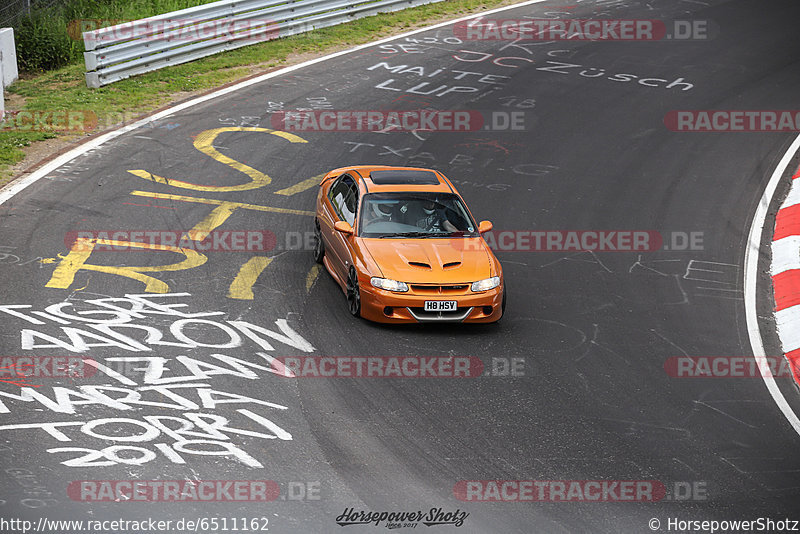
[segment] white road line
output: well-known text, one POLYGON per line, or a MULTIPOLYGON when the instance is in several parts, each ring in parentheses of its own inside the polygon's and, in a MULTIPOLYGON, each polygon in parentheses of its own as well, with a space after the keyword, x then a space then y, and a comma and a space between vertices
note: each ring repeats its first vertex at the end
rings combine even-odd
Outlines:
MULTIPOLYGON (((746 321, 751 346, 755 357, 762 358, 766 356, 764 350, 763 343, 759 328, 756 304, 756 291, 758 272, 758 263, 761 239, 770 202, 790 162, 800 147, 800 134, 792 143, 775 169, 760 200, 750 228, 748 240, 746 245, 744 281, 746 321)), ((773 399, 796 433, 800 436, 800 420, 797 415, 791 408, 776 383, 774 378, 762 372, 759 365, 759 370, 766 386, 773 399)))
POLYGON ((133 123, 93 139, 56 158, 28 176, 12 182, 0 190, 0 206, 15 195, 62 165, 83 154, 123 134, 136 129, 150 122, 159 120, 173 114, 238 90, 287 73, 318 63, 367 48, 463 21, 542 2, 546 0, 529 0, 520 3, 474 14, 383 39, 360 45, 350 49, 334 53, 291 66, 250 79, 172 107, 133 123))

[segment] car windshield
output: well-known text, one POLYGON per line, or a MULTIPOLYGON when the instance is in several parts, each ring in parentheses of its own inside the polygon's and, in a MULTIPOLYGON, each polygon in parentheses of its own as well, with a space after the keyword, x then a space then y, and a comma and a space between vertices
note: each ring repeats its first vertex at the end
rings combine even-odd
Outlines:
POLYGON ((478 237, 477 227, 460 198, 452 193, 402 193, 373 193, 364 195, 360 212, 360 236, 379 238, 400 238, 404 237, 425 238, 458 237, 478 237))

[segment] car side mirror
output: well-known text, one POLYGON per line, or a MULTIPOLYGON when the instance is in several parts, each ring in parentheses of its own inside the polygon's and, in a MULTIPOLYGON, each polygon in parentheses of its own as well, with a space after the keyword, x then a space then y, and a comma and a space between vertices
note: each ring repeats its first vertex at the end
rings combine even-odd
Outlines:
POLYGON ((344 221, 337 221, 334 225, 335 230, 344 234, 351 235, 354 233, 352 226, 348 222, 344 221))
POLYGON ((486 220, 479 222, 479 226, 478 231, 482 234, 490 231, 494 228, 491 222, 487 220, 486 220))

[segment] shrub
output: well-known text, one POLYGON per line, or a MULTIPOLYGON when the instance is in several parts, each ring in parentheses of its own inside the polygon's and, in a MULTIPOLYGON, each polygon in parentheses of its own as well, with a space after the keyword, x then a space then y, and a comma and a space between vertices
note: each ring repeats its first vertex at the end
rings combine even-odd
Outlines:
POLYGON ((29 15, 22 18, 15 27, 16 52, 20 69, 26 71, 42 71, 54 69, 67 65, 82 57, 82 44, 70 38, 62 15, 59 10, 35 10, 29 15))

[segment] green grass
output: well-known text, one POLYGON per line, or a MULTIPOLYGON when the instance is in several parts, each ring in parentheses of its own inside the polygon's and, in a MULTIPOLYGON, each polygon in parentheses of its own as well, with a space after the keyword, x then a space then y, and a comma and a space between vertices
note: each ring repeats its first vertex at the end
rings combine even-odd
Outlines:
MULTIPOLYGON (((187 92, 207 90, 269 68, 286 64, 299 54, 316 54, 364 43, 383 37, 403 32, 438 19, 451 18, 513 2, 509 0, 450 0, 443 2, 371 17, 291 37, 248 46, 181 65, 163 69, 131 78, 97 89, 87 89, 84 79, 84 65, 74 64, 32 76, 25 76, 6 90, 25 99, 24 110, 74 110, 94 112, 99 118, 98 131, 113 126, 122 117, 128 120, 186 96, 187 92)), ((24 132, 0 131, 0 186, 4 172, 8 180, 8 165, 19 161, 19 144, 23 139, 31 142, 61 134, 48 132, 24 132)), ((177 3, 189 0, 169 0, 177 3)))
POLYGON ((55 138, 56 134, 49 132, 23 131, 15 132, 3 132, 0 135, 0 165, 11 165, 21 161, 24 157, 24 152, 20 149, 29 145, 33 142, 55 138))
POLYGON ((215 0, 69 0, 65 3, 44 9, 36 9, 15 23, 14 27, 18 60, 21 69, 28 71, 44 71, 70 64, 77 64, 83 61, 82 53, 84 49, 80 32, 111 25, 124 21, 136 20, 208 3, 215 0))

